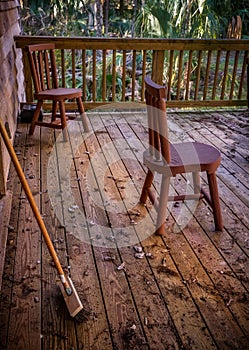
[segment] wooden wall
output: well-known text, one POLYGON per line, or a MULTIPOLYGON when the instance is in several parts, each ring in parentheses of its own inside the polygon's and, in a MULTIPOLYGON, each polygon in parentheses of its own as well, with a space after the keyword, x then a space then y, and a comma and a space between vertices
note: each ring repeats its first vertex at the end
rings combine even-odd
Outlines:
MULTIPOLYGON (((13 140, 19 108, 19 102, 24 100, 22 68, 21 50, 16 50, 13 35, 20 35, 19 18, 20 4, 18 0, 8 1, 0 0, 0 117, 3 122, 8 122, 12 140, 13 140)), ((10 161, 5 148, 1 140, 0 145, 0 195, 6 193, 6 181, 8 174, 10 161)))

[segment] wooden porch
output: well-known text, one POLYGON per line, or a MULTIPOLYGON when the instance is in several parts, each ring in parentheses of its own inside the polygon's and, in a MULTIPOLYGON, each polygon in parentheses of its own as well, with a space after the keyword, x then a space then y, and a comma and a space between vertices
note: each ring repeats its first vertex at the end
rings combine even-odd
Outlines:
MULTIPOLYGON (((69 122, 70 144, 64 144, 57 138, 59 131, 37 127, 33 136, 28 136, 28 125, 19 123, 15 139, 15 148, 49 232, 65 269, 69 271, 83 303, 90 311, 89 320, 80 323, 69 316, 57 283, 57 275, 30 208, 14 170, 10 170, 8 189, 13 192, 13 203, 8 228, 8 238, 0 304, 0 349, 46 350, 51 349, 79 350, 176 349, 249 349, 249 271, 248 256, 249 252, 248 141, 248 110, 195 111, 187 112, 168 111, 171 142, 192 139, 212 144, 222 152, 222 164, 218 171, 220 196, 225 225, 224 232, 215 232, 211 210, 205 201, 201 201, 195 211, 195 202, 171 205, 165 237, 152 235, 154 214, 150 206, 143 207, 137 203, 145 175, 145 170, 142 164, 142 153, 147 144, 146 111, 133 108, 122 110, 118 104, 116 108, 87 112, 94 132, 84 134, 77 120, 69 122), (141 249, 144 255, 136 256, 136 250, 141 249)), ((171 183, 175 191, 184 188, 185 179, 179 178, 171 183)))

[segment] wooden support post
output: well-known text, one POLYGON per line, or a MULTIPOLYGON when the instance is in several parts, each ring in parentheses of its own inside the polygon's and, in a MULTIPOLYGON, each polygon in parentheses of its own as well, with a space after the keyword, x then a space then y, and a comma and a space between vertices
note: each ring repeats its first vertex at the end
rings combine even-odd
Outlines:
POLYGON ((154 50, 153 52, 152 71, 152 77, 151 77, 153 81, 159 84, 162 84, 163 80, 164 61, 164 50, 154 50))
POLYGON ((25 88, 26 98, 26 102, 32 102, 34 101, 33 96, 32 80, 31 75, 29 63, 27 53, 23 48, 22 52, 23 58, 23 69, 25 81, 25 88))

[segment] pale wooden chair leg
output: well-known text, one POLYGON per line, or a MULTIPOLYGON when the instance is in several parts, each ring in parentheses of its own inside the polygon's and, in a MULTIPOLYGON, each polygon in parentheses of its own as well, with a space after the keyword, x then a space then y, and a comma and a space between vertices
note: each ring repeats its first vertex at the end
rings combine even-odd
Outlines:
POLYGON ((219 231, 222 231, 223 229, 223 222, 222 215, 221 211, 220 204, 218 189, 217 181, 216 177, 216 173, 210 173, 212 174, 207 173, 207 175, 209 186, 211 200, 214 218, 215 225, 215 229, 219 231))
POLYGON ((60 112, 61 120, 62 129, 63 135, 63 139, 65 142, 68 141, 67 126, 66 116, 65 109, 64 101, 59 101, 60 112))
POLYGON ((36 124, 38 120, 41 108, 43 104, 43 101, 38 101, 34 115, 29 129, 29 135, 33 135, 35 128, 36 124))
POLYGON ((145 204, 148 197, 148 189, 151 187, 154 176, 154 174, 149 170, 148 170, 144 183, 142 190, 142 191, 140 198, 140 203, 145 204))
POLYGON ((77 103, 81 118, 82 118, 83 126, 85 132, 89 132, 90 128, 89 129, 89 124, 87 118, 84 108, 83 103, 81 98, 77 98, 77 103))
POLYGON ((198 172, 194 172, 192 173, 193 181, 194 193, 197 194, 199 194, 201 192, 201 188, 200 173, 198 172))
POLYGON ((169 193, 170 177, 163 175, 162 177, 162 181, 161 185, 159 202, 156 231, 156 234, 159 235, 163 235, 165 232, 165 223, 167 215, 167 206, 169 193))

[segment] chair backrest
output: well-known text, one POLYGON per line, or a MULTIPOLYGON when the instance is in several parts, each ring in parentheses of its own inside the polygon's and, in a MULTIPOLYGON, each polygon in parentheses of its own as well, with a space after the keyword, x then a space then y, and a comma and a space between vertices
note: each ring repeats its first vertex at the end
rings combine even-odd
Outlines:
POLYGON ((54 52, 55 46, 53 43, 49 44, 44 44, 30 45, 25 47, 26 53, 27 51, 30 67, 31 73, 34 85, 35 92, 38 93, 45 90, 54 88, 58 88, 58 84, 56 66, 55 54, 54 52))
POLYGON ((165 161, 166 163, 170 163, 170 145, 168 137, 168 130, 166 108, 166 103, 167 87, 159 85, 152 81, 150 77, 146 76, 145 79, 145 97, 147 109, 149 136, 150 154, 156 159, 165 161))

